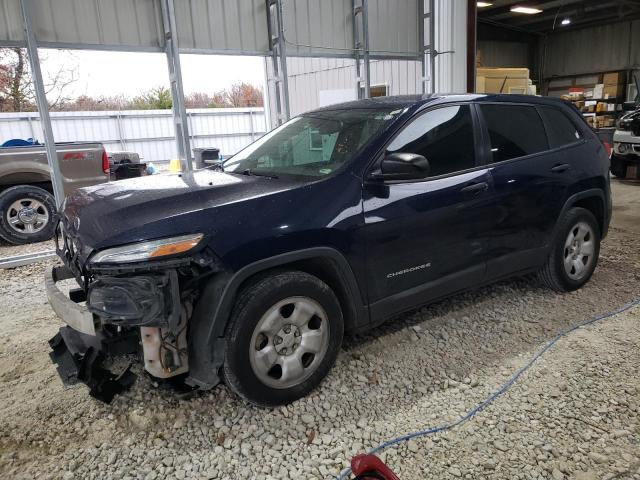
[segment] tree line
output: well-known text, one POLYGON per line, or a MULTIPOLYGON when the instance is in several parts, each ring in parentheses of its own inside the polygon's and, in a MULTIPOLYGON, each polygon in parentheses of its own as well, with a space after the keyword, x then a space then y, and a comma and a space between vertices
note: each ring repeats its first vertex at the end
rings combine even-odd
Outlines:
MULTIPOLYGON (((164 86, 158 86, 132 97, 126 95, 93 97, 85 95, 72 98, 66 94, 70 86, 76 81, 74 68, 62 68, 48 80, 45 89, 51 111, 83 111, 172 109, 172 100, 170 90, 164 86)), ((20 48, 0 48, 0 112, 24 112, 37 110, 33 84, 25 50, 20 48)), ((185 96, 186 108, 263 107, 262 89, 249 83, 239 82, 228 88, 212 93, 194 92, 185 96)))

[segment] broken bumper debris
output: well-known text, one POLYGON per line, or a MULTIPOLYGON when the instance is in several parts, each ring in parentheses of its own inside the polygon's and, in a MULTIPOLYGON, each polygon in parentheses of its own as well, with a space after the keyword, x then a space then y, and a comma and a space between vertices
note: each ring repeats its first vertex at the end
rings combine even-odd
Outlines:
POLYGON ((137 353, 139 338, 135 331, 120 332, 116 335, 109 335, 108 331, 96 329, 94 316, 82 302, 85 298, 73 289, 68 297, 56 286, 56 282, 74 277, 72 273, 67 267, 56 267, 45 274, 45 285, 49 301, 54 311, 68 326, 63 327, 49 342, 52 349, 50 355, 64 384, 68 386, 81 382, 86 384, 89 388, 91 396, 108 403, 118 394, 129 388, 135 381, 135 376, 128 366, 119 373, 115 373, 104 367, 105 360, 110 356, 137 353))

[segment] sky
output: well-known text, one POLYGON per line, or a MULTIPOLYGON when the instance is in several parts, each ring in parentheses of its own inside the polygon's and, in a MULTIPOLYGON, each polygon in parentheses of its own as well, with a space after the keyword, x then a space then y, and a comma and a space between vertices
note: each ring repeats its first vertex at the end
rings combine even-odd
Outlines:
MULTIPOLYGON (((65 95, 72 98, 83 94, 93 97, 122 95, 133 97, 148 89, 162 85, 169 87, 168 71, 165 53, 142 53, 40 49, 43 76, 50 78, 62 69, 74 69, 76 80, 65 91, 65 95)), ((262 88, 264 83, 264 60, 260 57, 200 55, 181 54, 182 74, 185 94, 200 92, 211 94, 240 81, 251 83, 262 88)))

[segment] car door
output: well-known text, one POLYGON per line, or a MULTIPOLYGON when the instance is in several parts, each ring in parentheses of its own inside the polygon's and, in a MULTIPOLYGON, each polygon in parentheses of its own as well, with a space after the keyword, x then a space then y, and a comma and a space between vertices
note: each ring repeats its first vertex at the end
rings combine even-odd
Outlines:
POLYGON ((547 246, 564 201, 571 176, 570 148, 561 145, 569 135, 569 143, 578 144, 582 141, 577 128, 564 125, 561 132, 557 126, 545 128, 541 107, 524 104, 485 103, 479 105, 478 111, 484 130, 488 151, 486 156, 493 181, 492 193, 495 204, 495 220, 490 241, 487 268, 487 278, 496 278, 535 267, 543 263, 547 253, 547 246), (556 138, 559 134, 565 139, 560 141, 556 138))
POLYGON ((376 322, 392 314, 426 302, 432 299, 478 283, 484 278, 485 256, 488 247, 487 228, 492 222, 489 200, 492 181, 488 168, 480 166, 476 151, 479 139, 474 110, 469 104, 453 105, 448 104, 418 115, 389 143, 379 161, 388 153, 411 153, 423 155, 430 163, 430 177, 418 180, 389 182, 367 179, 363 189, 364 231, 367 247, 366 269, 372 321, 376 322))

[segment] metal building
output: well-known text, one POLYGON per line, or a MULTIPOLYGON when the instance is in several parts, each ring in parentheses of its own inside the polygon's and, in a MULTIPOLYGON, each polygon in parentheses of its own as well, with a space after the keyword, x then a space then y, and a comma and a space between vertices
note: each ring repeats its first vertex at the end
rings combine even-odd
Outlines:
MULTIPOLYGON (((291 0, 0 0, 0 46, 16 46, 28 48, 42 126, 58 203, 63 198, 55 152, 54 138, 39 63, 38 48, 101 49, 121 51, 162 52, 166 53, 173 103, 173 121, 178 153, 184 170, 191 170, 191 145, 182 84, 180 53, 259 55, 269 59, 269 107, 272 124, 279 124, 289 118, 292 112, 289 88, 289 63, 293 57, 340 58, 353 62, 351 84, 358 97, 369 97, 373 76, 380 78, 378 70, 391 71, 397 67, 384 70, 385 63, 372 65, 371 61, 396 62, 406 62, 406 88, 418 91, 447 90, 466 90, 466 82, 456 83, 464 77, 467 34, 465 8, 472 3, 464 0, 291 0), (419 66, 418 86, 408 78, 419 66), (441 72, 432 80, 435 69, 441 72)), ((295 103, 293 112, 305 107, 295 103)), ((292 62, 293 71, 300 71, 292 62)))

